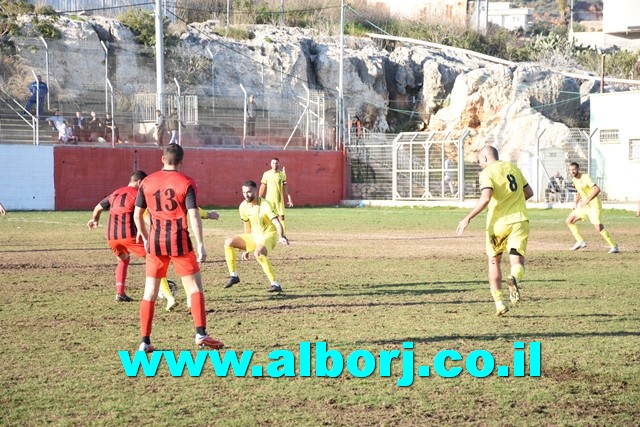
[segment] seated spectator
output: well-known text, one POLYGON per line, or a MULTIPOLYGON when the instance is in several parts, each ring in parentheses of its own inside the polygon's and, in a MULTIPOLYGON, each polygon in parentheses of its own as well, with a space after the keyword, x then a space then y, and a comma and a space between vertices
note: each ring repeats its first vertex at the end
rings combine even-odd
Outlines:
POLYGON ((117 127, 111 114, 107 112, 105 118, 103 122, 104 132, 104 137, 106 141, 111 142, 112 134, 114 135, 114 140, 118 143, 122 143, 120 140, 118 127, 117 127))
POLYGON ((63 128, 62 143, 67 144, 77 144, 78 142, 78 137, 74 136, 73 133, 73 127, 70 121, 66 120, 63 124, 63 128))
POLYGON ((89 138, 88 140, 95 142, 99 136, 103 133, 103 126, 101 120, 97 116, 95 110, 90 112, 91 117, 88 122, 89 138))
POLYGON ((86 120, 79 111, 76 111, 75 116, 72 123, 73 136, 77 137, 77 141, 88 140, 90 139, 90 137, 86 120))

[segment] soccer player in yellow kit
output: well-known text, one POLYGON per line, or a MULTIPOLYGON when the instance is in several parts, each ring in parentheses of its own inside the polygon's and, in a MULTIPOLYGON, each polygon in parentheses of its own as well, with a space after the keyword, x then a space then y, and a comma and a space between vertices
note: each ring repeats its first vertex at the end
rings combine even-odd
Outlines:
POLYGON ((609 232, 605 230, 601 219, 602 213, 602 205, 599 197, 600 189, 592 180, 589 175, 580 172, 579 166, 575 161, 569 164, 569 170, 572 177, 572 181, 577 191, 577 195, 574 204, 574 208, 567 218, 566 223, 576 240, 575 244, 570 250, 577 250, 585 248, 587 245, 579 231, 576 222, 582 220, 587 217, 610 247, 608 253, 615 254, 619 253, 619 249, 609 232))
POLYGON ((482 169, 480 176, 481 196, 475 206, 460 222, 455 233, 461 236, 471 220, 488 206, 486 225, 486 252, 488 256, 488 276, 491 293, 495 303, 497 316, 501 316, 508 311, 508 307, 504 304, 501 286, 502 274, 500 264, 503 253, 508 250, 511 266, 510 274, 507 279, 512 307, 520 302, 519 283, 524 275, 524 265, 529 232, 529 224, 526 201, 533 196, 533 192, 518 167, 508 162, 500 161, 497 149, 486 145, 478 154, 479 165, 482 169))
POLYGON ((273 205, 274 209, 278 215, 280 221, 284 229, 285 225, 285 205, 284 198, 285 192, 287 197, 287 203, 288 207, 293 207, 291 196, 287 186, 287 177, 284 168, 279 169, 279 158, 273 158, 270 163, 271 169, 263 173, 259 190, 259 196, 267 200, 273 205))
POLYGON ((289 246, 289 240, 285 237, 283 227, 279 220, 278 216, 270 202, 258 196, 257 185, 254 181, 245 181, 242 186, 244 200, 239 207, 240 218, 244 221, 244 234, 237 235, 226 239, 224 245, 225 258, 230 275, 224 288, 229 288, 240 281, 236 271, 236 248, 244 251, 242 256, 246 261, 252 251, 270 282, 270 286, 266 291, 271 292, 282 292, 282 287, 276 280, 274 268, 267 256, 274 248, 277 241, 289 246))

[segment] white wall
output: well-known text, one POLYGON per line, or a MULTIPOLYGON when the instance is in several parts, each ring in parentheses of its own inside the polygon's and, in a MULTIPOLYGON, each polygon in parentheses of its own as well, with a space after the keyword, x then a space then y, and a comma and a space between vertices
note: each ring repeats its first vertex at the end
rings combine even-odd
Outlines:
POLYGON ((640 161, 629 161, 629 139, 640 139, 640 128, 637 110, 640 103, 640 92, 616 92, 618 93, 594 94, 590 96, 590 131, 593 135, 591 161, 591 176, 594 181, 602 185, 602 190, 606 191, 609 200, 626 201, 637 201, 640 197, 640 161), (600 143, 600 130, 618 129, 619 137, 617 143, 600 143))
POLYGON ((53 146, 15 145, 4 145, 0 146, 0 199, 7 210, 55 210, 55 205, 53 146))
POLYGON ((637 0, 605 0, 603 4, 603 31, 606 33, 627 32, 629 26, 640 26, 640 2, 637 0))

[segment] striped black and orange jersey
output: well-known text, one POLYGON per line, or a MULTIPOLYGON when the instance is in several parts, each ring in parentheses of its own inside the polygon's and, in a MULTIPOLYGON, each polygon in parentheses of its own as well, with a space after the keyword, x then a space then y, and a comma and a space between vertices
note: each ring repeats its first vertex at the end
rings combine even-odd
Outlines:
POLYGON ((133 214, 138 193, 138 189, 130 186, 126 186, 116 190, 110 195, 100 202, 102 208, 109 211, 109 219, 107 229, 107 239, 110 240, 124 239, 132 237, 136 237, 137 229, 133 219, 133 214))
POLYGON ((197 209, 197 203, 196 199, 197 187, 194 180, 177 171, 167 170, 162 170, 146 177, 142 182, 135 205, 139 207, 148 209, 150 223, 149 234, 149 253, 155 255, 179 256, 194 251, 189 235, 187 213, 189 209, 197 209))

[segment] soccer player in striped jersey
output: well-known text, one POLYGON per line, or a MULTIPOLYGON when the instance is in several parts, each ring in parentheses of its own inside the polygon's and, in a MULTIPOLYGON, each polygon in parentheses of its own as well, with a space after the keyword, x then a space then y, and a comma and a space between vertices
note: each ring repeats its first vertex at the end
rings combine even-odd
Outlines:
POLYGON ((134 219, 147 250, 146 265, 146 277, 144 295, 140 305, 140 320, 142 340, 138 351, 152 352, 154 348, 150 341, 155 305, 161 278, 165 277, 170 262, 188 289, 192 316, 196 331, 195 343, 200 348, 220 349, 224 347, 222 342, 208 336, 206 332, 206 323, 205 302, 199 265, 205 261, 207 255, 203 239, 202 223, 197 204, 197 186, 194 180, 180 172, 184 157, 184 150, 178 144, 171 144, 164 149, 162 157, 163 169, 146 177, 139 190, 134 213, 134 219), (196 255, 191 241, 188 229, 188 218, 191 224, 196 241, 196 255), (145 208, 149 213, 150 226, 148 229, 143 219, 145 208))
POLYGON ((456 231, 457 235, 462 235, 471 220, 488 207, 486 223, 486 251, 488 258, 488 276, 491 293, 495 303, 497 316, 503 316, 509 309, 503 302, 501 260, 503 252, 508 251, 511 267, 507 282, 509 288, 511 305, 514 306, 520 302, 520 291, 518 285, 524 274, 524 264, 530 228, 526 205, 526 201, 533 196, 533 191, 523 176, 519 168, 508 162, 500 161, 497 149, 491 146, 485 146, 478 154, 478 161, 482 171, 479 178, 481 191, 480 198, 473 209, 460 221, 456 231))
POLYGON ((144 257, 146 252, 142 242, 137 241, 137 229, 133 217, 134 209, 140 183, 148 175, 143 171, 136 171, 131 175, 129 184, 116 190, 104 199, 94 208, 92 218, 87 224, 89 229, 94 229, 98 227, 101 214, 104 210, 109 210, 109 218, 106 232, 108 244, 118 261, 115 272, 116 302, 129 302, 134 300, 126 294, 126 280, 131 252, 138 257, 144 257))
POLYGON ((244 199, 239 208, 240 216, 244 223, 244 233, 225 240, 224 248, 226 261, 230 274, 224 288, 228 288, 240 282, 236 269, 236 248, 244 251, 242 256, 246 261, 252 251, 270 282, 270 286, 266 291, 271 292, 282 292, 282 287, 276 280, 274 269, 267 255, 274 249, 277 241, 289 246, 289 241, 284 235, 284 230, 273 207, 270 202, 258 196, 257 185, 254 181, 247 181, 241 186, 244 199))

